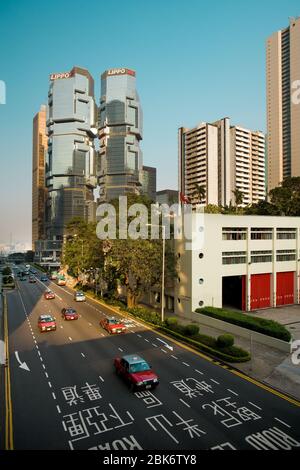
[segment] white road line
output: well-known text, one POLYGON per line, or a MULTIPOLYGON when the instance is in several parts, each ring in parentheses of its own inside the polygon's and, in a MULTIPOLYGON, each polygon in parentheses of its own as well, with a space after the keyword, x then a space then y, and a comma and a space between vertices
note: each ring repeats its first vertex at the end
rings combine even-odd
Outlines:
POLYGON ((152 344, 155 348, 159 348, 158 347, 156 344, 152 343, 152 344))
POLYGON ((176 356, 172 355, 171 356, 173 359, 178 360, 178 358, 176 356))
POLYGON ((43 362, 43 359, 41 355, 40 357, 40 361, 43 362))
POLYGON ((191 408, 191 406, 182 399, 179 400, 183 403, 183 404, 189 408, 191 408))
POLYGON ((162 349, 161 350, 162 352, 166 354, 167 354, 167 351, 166 351, 162 349))
POLYGON ((238 394, 230 389, 227 389, 229 392, 236 396, 240 396, 238 394))
POLYGON ((147 339, 144 340, 149 343, 150 341, 147 339))
POLYGON ((68 441, 70 449, 70 450, 74 450, 73 444, 72 441, 68 441))
POLYGON ((85 357, 84 353, 81 353, 81 356, 85 358, 85 357))
POLYGON ((217 381, 213 379, 211 379, 211 381, 218 385, 219 385, 221 384, 217 381))
POLYGON ((103 382, 104 382, 104 378, 103 380, 102 376, 99 376, 99 379, 103 382))
POLYGON ((195 373, 196 372, 201 375, 204 375, 203 372, 199 371, 200 370, 195 369, 195 373))
POLYGON ((130 413, 130 412, 127 411, 127 413, 131 420, 134 421, 134 419, 130 413))
POLYGON ((40 357, 41 355, 41 354, 39 350, 37 352, 40 357))
POLYGON ((39 349, 39 347, 37 343, 36 346, 35 346, 38 351, 39 349))
POLYGON ((69 340, 72 341, 72 339, 73 338, 69 337, 69 340))
POLYGON ((48 381, 48 384, 51 389, 52 387, 52 385, 50 381, 48 381))
POLYGON ((45 372, 46 379, 47 378, 49 378, 49 376, 47 372, 45 372))
POLYGON ((61 414, 61 410, 59 406, 60 405, 56 405, 57 410, 59 414, 61 414))
POLYGON ((182 364, 188 367, 190 367, 190 365, 184 362, 182 362, 182 364))
POLYGON ((56 396, 54 392, 52 392, 53 399, 56 400, 56 396))
POLYGON ((123 352, 123 349, 119 348, 117 349, 121 352, 123 352))
POLYGON ((141 338, 143 337, 139 334, 136 335, 140 338, 141 338))
POLYGON ((66 425, 64 421, 62 421, 62 425, 63 425, 65 431, 67 431, 67 429, 66 425))
POLYGON ((46 367, 43 363, 42 365, 42 366, 45 371, 46 367))
POLYGON ((249 401, 249 405, 250 404, 255 407, 261 411, 262 411, 262 408, 261 408, 257 405, 252 402, 249 401))
POLYGON ((275 420, 287 427, 290 428, 292 427, 283 421, 275 417, 275 420))

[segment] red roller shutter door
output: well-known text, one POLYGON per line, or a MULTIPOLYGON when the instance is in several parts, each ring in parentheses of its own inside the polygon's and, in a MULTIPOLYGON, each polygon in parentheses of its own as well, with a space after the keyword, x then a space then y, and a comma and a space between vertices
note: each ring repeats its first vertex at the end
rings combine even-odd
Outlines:
POLYGON ((294 300, 295 292, 294 286, 295 272, 281 272, 277 274, 277 282, 276 305, 278 306, 285 305, 294 304, 294 300))
POLYGON ((259 274, 251 276, 251 310, 267 308, 271 306, 271 274, 259 274))

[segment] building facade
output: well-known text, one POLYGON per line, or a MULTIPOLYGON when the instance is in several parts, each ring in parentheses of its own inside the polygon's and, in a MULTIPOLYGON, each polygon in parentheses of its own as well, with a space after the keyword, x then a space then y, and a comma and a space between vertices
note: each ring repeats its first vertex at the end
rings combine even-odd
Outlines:
POLYGON ((100 202, 111 200, 130 193, 140 193, 142 188, 141 175, 143 168, 143 160, 140 145, 143 129, 142 111, 138 94, 136 88, 136 74, 133 70, 123 68, 107 70, 101 75, 101 93, 99 113, 99 136, 100 144, 98 173, 100 189, 100 202))
POLYGON ((140 180, 142 186, 141 187, 141 193, 147 195, 151 201, 155 202, 156 198, 156 193, 157 175, 157 171, 155 167, 143 166, 142 170, 140 170, 139 180, 140 180))
POLYGON ((45 162, 47 150, 46 119, 46 106, 42 105, 39 112, 35 116, 33 120, 33 134, 32 157, 32 248, 34 251, 35 242, 44 238, 45 234, 45 202, 46 198, 45 179, 45 162))
POLYGON ((50 75, 50 86, 48 96, 47 121, 48 149, 46 164, 46 186, 47 190, 46 213, 46 234, 48 240, 62 240, 64 235, 67 223, 76 215, 88 221, 94 211, 93 206, 95 205, 93 192, 96 186, 96 154, 94 144, 94 140, 97 134, 97 115, 94 97, 94 81, 87 70, 75 66, 70 72, 55 74, 50 75))
POLYGON ((295 85, 300 81, 300 18, 292 18, 288 27, 272 34, 267 40, 266 49, 266 70, 267 92, 267 122, 268 138, 267 142, 268 148, 268 190, 272 189, 280 184, 284 178, 294 176, 300 176, 300 105, 292 99, 295 85))
POLYGON ((178 277, 175 287, 175 311, 178 315, 187 316, 198 308, 206 306, 235 308, 246 311, 251 311, 266 308, 299 303, 300 283, 300 217, 248 216, 239 216, 216 214, 193 213, 191 222, 193 233, 197 234, 191 243, 186 237, 176 241, 176 261, 178 272, 178 277))
POLYGON ((230 118, 225 118, 213 123, 202 123, 193 129, 179 128, 179 184, 180 192, 189 198, 194 206, 199 203, 225 206, 235 202, 233 192, 236 188, 243 193, 243 205, 252 204, 264 199, 266 194, 265 187, 265 137, 262 132, 249 130, 239 126, 230 126, 230 118), (197 185, 205 189, 205 195, 200 201, 195 194, 197 185))
POLYGON ((156 194, 156 202, 159 204, 166 204, 170 206, 179 202, 179 194, 177 190, 165 189, 166 190, 157 191, 156 194))

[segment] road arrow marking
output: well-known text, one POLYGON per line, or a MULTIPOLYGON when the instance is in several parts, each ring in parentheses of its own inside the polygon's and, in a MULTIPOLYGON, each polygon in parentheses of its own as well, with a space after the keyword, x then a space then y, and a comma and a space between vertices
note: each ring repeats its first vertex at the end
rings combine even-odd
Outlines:
POLYGON ((164 347, 166 347, 170 350, 173 351, 173 347, 166 343, 166 342, 159 338, 155 338, 166 346, 164 347))
POLYGON ((18 351, 15 351, 15 355, 17 360, 20 365, 19 367, 22 369, 27 370, 25 371, 30 371, 30 370, 26 363, 24 361, 23 364, 20 360, 18 351))

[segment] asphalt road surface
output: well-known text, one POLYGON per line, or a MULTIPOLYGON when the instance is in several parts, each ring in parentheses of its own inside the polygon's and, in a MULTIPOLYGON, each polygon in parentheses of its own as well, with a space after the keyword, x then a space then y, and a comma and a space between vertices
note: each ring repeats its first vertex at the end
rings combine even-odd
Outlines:
POLYGON ((18 282, 20 288, 7 294, 10 368, 14 449, 42 449, 157 450, 246 449, 300 449, 300 408, 295 404, 268 391, 161 336, 156 332, 146 328, 134 320, 128 323, 128 331, 125 335, 111 336, 98 325, 106 309, 92 300, 82 303, 74 303, 72 291, 67 288, 58 287, 53 282, 42 283, 37 275, 38 283, 18 282), (159 376, 160 384, 156 390, 132 393, 124 382, 114 372, 113 361, 116 356, 131 353, 140 354, 159 376), (37 326, 38 316, 43 313, 50 313, 57 318, 57 331, 40 333, 37 326), (60 314, 62 307, 75 307, 81 317, 76 321, 64 321, 60 314), (46 301, 43 296, 47 284, 56 294, 56 299, 46 301))

